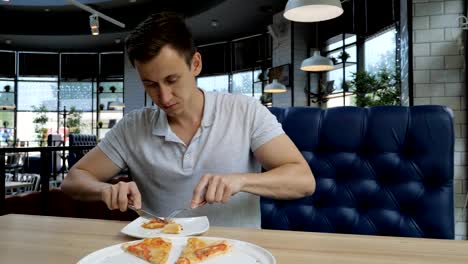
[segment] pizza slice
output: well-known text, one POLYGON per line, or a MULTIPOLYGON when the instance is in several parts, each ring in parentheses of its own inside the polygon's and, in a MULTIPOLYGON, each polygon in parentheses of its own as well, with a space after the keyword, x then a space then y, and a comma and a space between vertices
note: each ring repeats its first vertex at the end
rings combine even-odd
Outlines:
POLYGON ((163 228, 166 224, 167 223, 163 220, 158 218, 154 218, 147 222, 145 222, 142 224, 140 225, 144 228, 150 229, 154 229, 163 228))
POLYGON ((228 242, 224 240, 216 240, 216 241, 197 238, 188 238, 186 247, 183 250, 176 264, 196 264, 209 259, 214 258, 212 257, 223 255, 229 252, 232 246, 228 242))
POLYGON ((168 258, 172 247, 172 241, 158 237, 154 238, 148 238, 138 242, 131 242, 122 244, 122 249, 127 252, 138 257, 147 261, 153 264, 166 264, 168 258))
POLYGON ((163 229, 162 231, 163 233, 172 234, 179 234, 183 229, 181 224, 178 224, 174 222, 169 222, 171 223, 166 224, 163 229))

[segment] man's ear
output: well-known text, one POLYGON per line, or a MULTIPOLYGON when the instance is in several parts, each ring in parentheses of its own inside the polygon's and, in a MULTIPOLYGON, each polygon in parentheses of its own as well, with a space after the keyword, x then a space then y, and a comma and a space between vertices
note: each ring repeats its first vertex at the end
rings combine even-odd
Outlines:
POLYGON ((198 52, 196 52, 193 56, 192 58, 191 67, 192 72, 194 76, 198 76, 200 73, 202 69, 202 61, 201 54, 198 52))

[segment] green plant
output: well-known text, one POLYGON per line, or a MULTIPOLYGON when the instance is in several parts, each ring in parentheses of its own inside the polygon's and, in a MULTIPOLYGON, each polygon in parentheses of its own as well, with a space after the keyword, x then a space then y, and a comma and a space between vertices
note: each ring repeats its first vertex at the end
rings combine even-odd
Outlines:
POLYGON ((336 58, 332 56, 329 58, 333 63, 334 65, 338 64, 338 62, 337 58, 336 58))
POLYGON ((342 51, 338 56, 337 58, 341 60, 344 64, 350 57, 349 53, 345 52, 347 51, 342 51))
POLYGON ((46 106, 42 104, 38 107, 34 106, 32 106, 34 112, 36 112, 36 116, 34 117, 33 122, 35 124, 35 128, 36 138, 39 142, 40 147, 41 146, 45 146, 47 135, 48 130, 46 127, 47 121, 48 123, 48 118, 47 114, 48 110, 46 106))
POLYGON ((3 123, 4 128, 8 128, 9 124, 9 122, 5 120, 3 123))
POLYGON ((4 86, 5 93, 6 92, 10 92, 11 86, 9 85, 8 85, 4 86))
POLYGON ((356 96, 356 106, 360 107, 384 105, 399 105, 401 104, 400 100, 401 96, 399 81, 397 76, 386 69, 384 69, 374 74, 365 71, 361 71, 353 74, 353 80, 349 83, 356 96))
POLYGON ((69 117, 67 119, 67 126, 69 129, 69 133, 78 134, 80 133, 81 121, 81 116, 82 112, 77 110, 76 107, 72 106, 70 109, 69 113, 69 117))
POLYGON ((104 122, 100 121, 96 124, 98 124, 98 128, 102 128, 103 127, 103 123, 104 122))
POLYGON ((100 110, 104 110, 105 105, 103 104, 99 104, 99 108, 100 110))
POLYGON ((270 93, 263 93, 260 98, 260 102, 264 105, 267 105, 272 103, 272 94, 270 93))

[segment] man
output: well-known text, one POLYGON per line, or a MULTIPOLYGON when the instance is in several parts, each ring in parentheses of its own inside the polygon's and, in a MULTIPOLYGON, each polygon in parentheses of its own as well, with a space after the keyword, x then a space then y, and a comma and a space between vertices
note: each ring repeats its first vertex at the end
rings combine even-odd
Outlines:
POLYGON ((162 215, 166 215, 175 209, 188 207, 197 208, 196 215, 207 215, 213 225, 256 227, 260 226, 259 196, 287 199, 299 198, 311 194, 315 189, 315 181, 308 165, 296 147, 285 134, 274 116, 256 100, 247 96, 205 92, 197 87, 195 78, 202 70, 201 55, 196 51, 191 34, 183 19, 173 13, 160 13, 151 16, 137 27, 125 41, 129 58, 139 74, 145 89, 159 108, 147 108, 129 113, 113 128, 99 144, 73 166, 62 184, 62 190, 75 198, 83 200, 103 200, 110 209, 126 210, 129 204, 145 208, 162 215), (104 182, 128 166, 134 182, 111 185, 104 182), (261 165, 268 171, 260 174, 261 165))

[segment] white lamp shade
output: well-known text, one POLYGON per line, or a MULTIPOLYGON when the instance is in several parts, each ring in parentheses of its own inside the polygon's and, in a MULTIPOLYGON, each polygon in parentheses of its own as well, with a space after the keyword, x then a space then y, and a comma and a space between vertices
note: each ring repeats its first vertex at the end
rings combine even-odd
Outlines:
POLYGON ((281 83, 276 80, 278 79, 274 79, 271 83, 265 86, 264 91, 266 93, 280 93, 287 92, 287 90, 285 86, 281 83))
POLYGON ((288 0, 284 13, 284 17, 289 20, 297 22, 314 22, 323 21, 335 18, 341 15, 344 11, 341 4, 340 0, 288 0))
POLYGON ((320 55, 320 51, 315 51, 313 56, 304 60, 301 65, 301 70, 306 71, 314 72, 329 71, 334 69, 334 67, 333 62, 329 59, 320 55))

